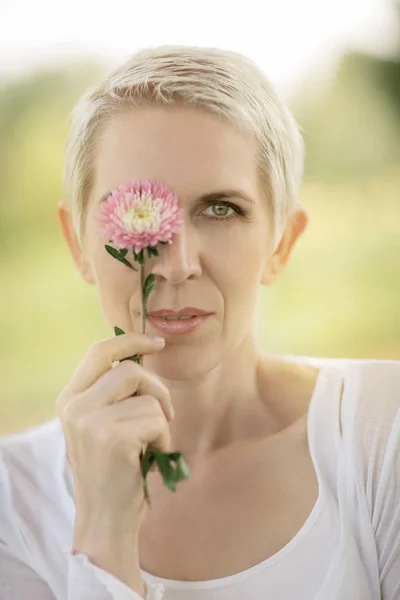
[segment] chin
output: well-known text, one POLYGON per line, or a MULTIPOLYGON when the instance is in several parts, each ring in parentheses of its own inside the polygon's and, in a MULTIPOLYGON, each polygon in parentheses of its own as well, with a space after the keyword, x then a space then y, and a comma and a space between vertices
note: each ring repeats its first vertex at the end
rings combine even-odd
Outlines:
POLYGON ((162 351, 158 355, 144 356, 143 367, 148 368, 162 378, 167 380, 176 381, 189 381, 201 377, 213 368, 215 363, 210 360, 210 356, 206 361, 205 359, 199 360, 199 349, 194 347, 194 353, 191 353, 187 348, 179 350, 176 346, 176 350, 169 353, 167 349, 162 351))

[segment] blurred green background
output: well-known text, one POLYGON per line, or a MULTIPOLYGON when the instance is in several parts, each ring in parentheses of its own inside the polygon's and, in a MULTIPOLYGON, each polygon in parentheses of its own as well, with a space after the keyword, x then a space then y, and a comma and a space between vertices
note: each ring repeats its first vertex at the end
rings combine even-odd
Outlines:
MULTIPOLYGON (((263 288, 258 316, 260 341, 264 347, 279 353, 337 357, 400 359, 400 56, 381 58, 356 52, 345 52, 328 84, 322 88, 318 81, 305 81, 298 94, 290 99, 290 105, 303 130, 307 151, 307 159, 302 198, 312 217, 309 228, 296 247, 287 271, 273 288, 263 288)), ((52 71, 47 69, 2 86, 0 90, 0 286, 0 435, 24 429, 55 416, 55 400, 88 348, 94 341, 111 335, 98 303, 95 288, 84 284, 76 271, 60 231, 56 215, 56 206, 61 197, 61 180, 64 146, 70 111, 83 90, 103 73, 103 64, 83 63, 52 71)))

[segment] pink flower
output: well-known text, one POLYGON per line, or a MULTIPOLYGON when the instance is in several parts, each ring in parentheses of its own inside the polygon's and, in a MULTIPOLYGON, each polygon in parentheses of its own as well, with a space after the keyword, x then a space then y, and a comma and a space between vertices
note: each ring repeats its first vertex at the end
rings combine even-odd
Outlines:
MULTIPOLYGON (((143 300, 141 312, 141 333, 145 333, 145 323, 147 316, 147 299, 156 286, 154 273, 149 273, 142 285, 143 269, 145 260, 144 249, 148 250, 148 257, 159 255, 156 247, 158 243, 172 243, 172 236, 178 232, 183 221, 183 209, 179 209, 177 196, 158 181, 141 180, 122 184, 108 196, 93 219, 103 224, 104 228, 97 233, 106 236, 118 249, 105 245, 106 251, 116 259, 132 269, 134 268, 125 257, 129 249, 133 250, 134 260, 138 262, 138 275, 143 294, 143 300)), ((144 485, 144 491, 147 503, 151 507, 146 478, 153 462, 157 462, 166 487, 175 491, 176 483, 190 476, 190 469, 184 460, 180 452, 164 453, 154 449, 147 449, 145 453, 141 452, 140 456, 144 485), (171 462, 176 462, 176 469, 172 466, 171 462)), ((132 360, 142 365, 142 355, 135 355, 122 360, 132 360)), ((125 331, 115 325, 114 330, 116 335, 124 335, 125 331)))
POLYGON ((113 190, 105 202, 101 204, 100 212, 93 219, 103 224, 104 228, 97 233, 106 236, 119 249, 133 248, 135 254, 139 254, 144 249, 150 246, 155 247, 159 242, 170 243, 173 235, 178 232, 183 221, 183 209, 179 209, 177 196, 167 188, 159 181, 140 180, 120 185, 117 190, 113 190))

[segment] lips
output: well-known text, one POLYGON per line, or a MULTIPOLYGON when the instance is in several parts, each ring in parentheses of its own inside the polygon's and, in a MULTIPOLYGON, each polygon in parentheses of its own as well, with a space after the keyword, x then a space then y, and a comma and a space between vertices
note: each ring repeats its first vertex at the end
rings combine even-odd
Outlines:
POLYGON ((207 314, 203 315, 198 315, 194 317, 186 319, 168 319, 160 317, 148 316, 149 323, 158 331, 165 335, 169 335, 188 334, 193 332, 200 328, 210 318, 211 314, 207 314))
POLYGON ((172 316, 176 317, 185 316, 202 316, 209 315, 212 313, 195 307, 186 307, 178 311, 174 311, 169 309, 162 309, 155 311, 148 312, 147 315, 150 317, 157 317, 172 316))

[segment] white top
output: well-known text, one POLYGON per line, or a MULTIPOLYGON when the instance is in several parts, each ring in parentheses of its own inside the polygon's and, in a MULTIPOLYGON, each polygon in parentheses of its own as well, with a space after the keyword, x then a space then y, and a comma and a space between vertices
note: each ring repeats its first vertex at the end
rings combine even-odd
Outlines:
MULTIPOLYGON (((204 581, 178 581, 163 579, 142 571, 147 587, 146 600, 263 600, 267 598, 285 600, 400 600, 400 360, 336 359, 284 356, 287 360, 304 362, 321 366, 308 414, 308 431, 310 451, 319 481, 319 495, 311 514, 293 539, 274 555, 249 569, 227 577, 204 581), (340 406, 342 382, 345 390, 340 406)), ((137 600, 141 597, 114 577, 91 563, 85 555, 71 555, 75 509, 73 477, 66 458, 65 443, 60 422, 57 418, 29 430, 0 438, 0 595, 3 600, 137 600)))

